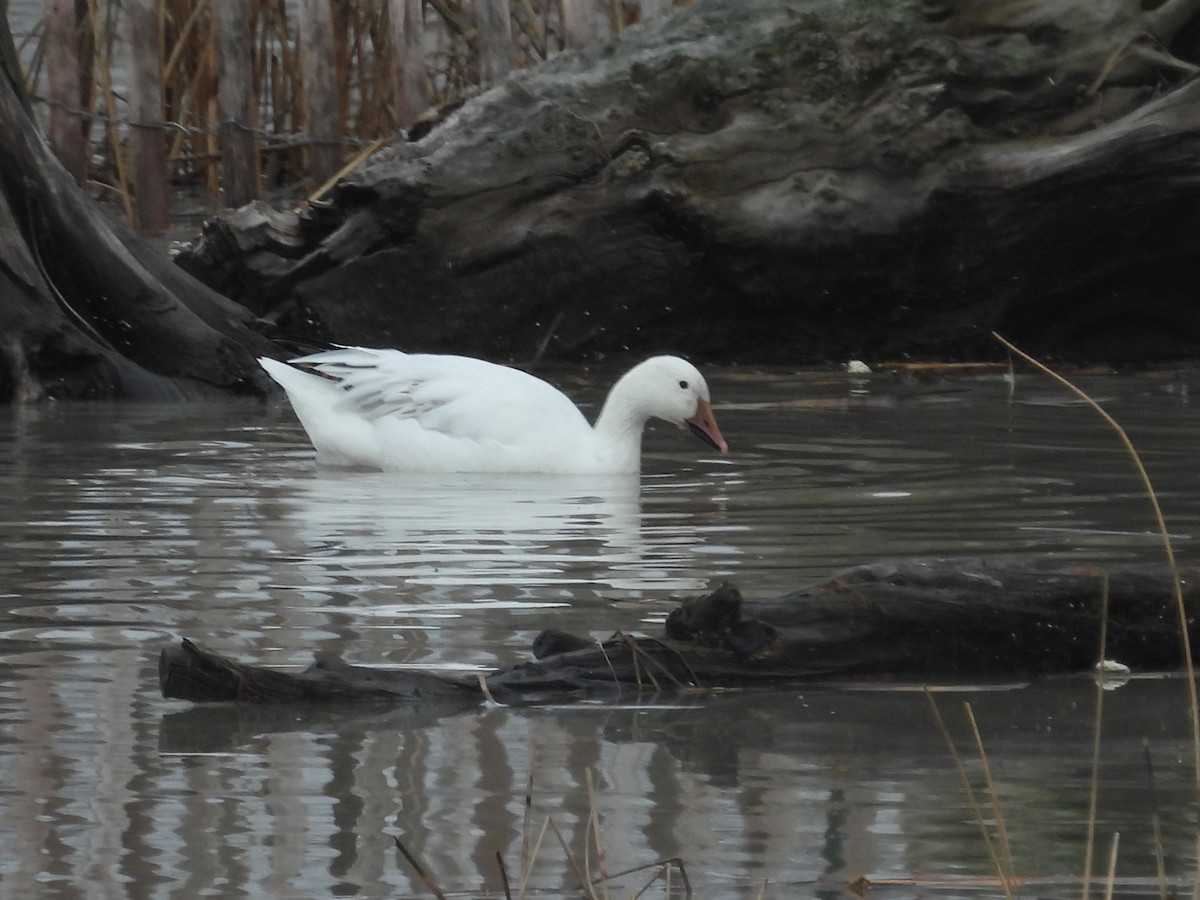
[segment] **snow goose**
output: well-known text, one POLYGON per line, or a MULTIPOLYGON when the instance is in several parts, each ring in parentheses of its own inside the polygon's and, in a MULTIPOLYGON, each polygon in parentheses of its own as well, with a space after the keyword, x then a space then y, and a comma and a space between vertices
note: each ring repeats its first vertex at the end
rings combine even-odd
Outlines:
POLYGON ((542 380, 520 370, 460 356, 403 353, 396 350, 343 347, 296 358, 287 363, 265 358, 258 361, 283 388, 323 463, 391 470, 441 472, 637 473, 640 468, 642 430, 647 420, 654 417, 688 429, 723 454, 728 447, 717 425, 705 380, 693 365, 675 356, 655 356, 634 367, 614 384, 593 427, 570 399, 542 380))

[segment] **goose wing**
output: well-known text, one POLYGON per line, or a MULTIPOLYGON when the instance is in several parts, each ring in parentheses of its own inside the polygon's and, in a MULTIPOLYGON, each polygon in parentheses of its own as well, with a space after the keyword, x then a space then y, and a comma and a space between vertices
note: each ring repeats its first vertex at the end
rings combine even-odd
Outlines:
POLYGON ((381 424, 389 420, 413 424, 422 430, 451 438, 484 443, 491 446, 524 444, 531 441, 557 443, 565 435, 576 437, 592 429, 575 404, 551 385, 522 371, 476 359, 456 356, 405 353, 400 351, 348 347, 294 359, 292 365, 336 382, 341 389, 337 404, 342 412, 355 412, 366 420, 381 424))

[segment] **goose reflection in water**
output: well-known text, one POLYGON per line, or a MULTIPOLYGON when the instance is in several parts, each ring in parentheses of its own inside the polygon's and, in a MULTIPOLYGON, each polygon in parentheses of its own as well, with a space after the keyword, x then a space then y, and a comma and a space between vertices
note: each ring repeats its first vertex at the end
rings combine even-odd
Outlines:
POLYGON ((347 577, 365 587, 399 579, 409 588, 422 588, 421 597, 474 603, 483 598, 508 597, 562 601, 584 592, 694 589, 705 583, 694 576, 697 542, 690 516, 667 516, 647 527, 643 523, 640 479, 635 475, 415 474, 322 470, 295 483, 294 493, 278 498, 285 505, 285 518, 307 549, 303 563, 310 582, 316 569, 344 584, 347 577))

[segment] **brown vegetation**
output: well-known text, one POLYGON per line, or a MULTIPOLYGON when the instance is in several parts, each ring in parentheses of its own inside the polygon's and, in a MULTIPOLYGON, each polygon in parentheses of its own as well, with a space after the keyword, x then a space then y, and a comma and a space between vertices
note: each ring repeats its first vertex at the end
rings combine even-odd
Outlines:
POLYGON ((193 184, 236 206, 256 196, 314 190, 347 160, 411 124, 427 111, 452 105, 513 69, 536 64, 568 45, 569 13, 604 22, 609 33, 619 33, 638 8, 613 0, 522 0, 481 3, 462 0, 359 0, 296 5, 275 0, 223 5, 204 0, 147 0, 143 3, 56 3, 22 52, 29 60, 24 79, 59 154, 76 177, 111 191, 123 202, 129 221, 136 223, 137 186, 144 183, 145 165, 131 165, 132 125, 152 130, 162 146, 157 164, 173 183, 193 184), (237 158, 238 138, 248 138, 249 158, 237 158), (252 190, 232 189, 228 181, 248 178, 252 190), (146 108, 137 109, 135 101, 152 85, 146 108), (503 18, 483 14, 495 7, 503 18))

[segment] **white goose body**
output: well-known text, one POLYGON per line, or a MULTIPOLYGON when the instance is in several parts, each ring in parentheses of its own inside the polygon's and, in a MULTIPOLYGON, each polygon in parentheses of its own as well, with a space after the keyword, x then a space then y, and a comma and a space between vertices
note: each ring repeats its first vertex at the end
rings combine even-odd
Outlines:
POLYGON ((468 357, 404 353, 400 351, 347 347, 301 357, 286 363, 264 358, 259 363, 285 390, 322 463, 401 471, 593 473, 637 472, 640 468, 642 428, 654 416, 692 430, 722 453, 728 451, 712 413, 707 385, 695 366, 674 356, 653 357, 633 368, 613 386, 594 428, 566 396, 540 379, 519 370, 468 357))

